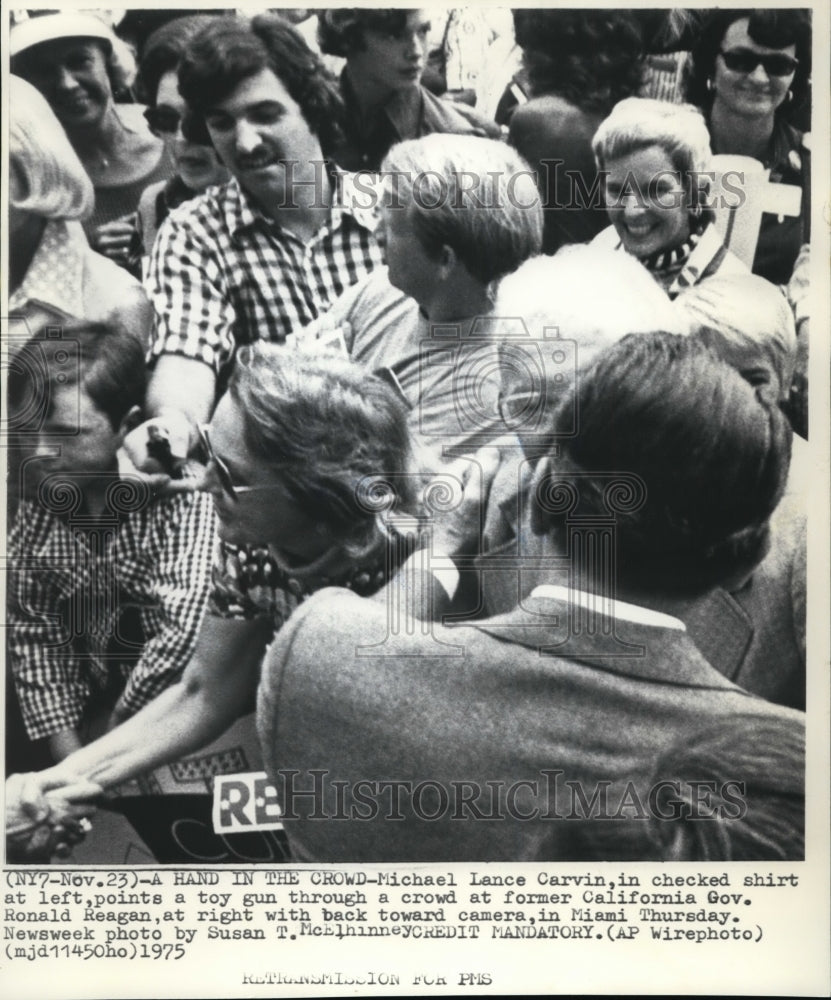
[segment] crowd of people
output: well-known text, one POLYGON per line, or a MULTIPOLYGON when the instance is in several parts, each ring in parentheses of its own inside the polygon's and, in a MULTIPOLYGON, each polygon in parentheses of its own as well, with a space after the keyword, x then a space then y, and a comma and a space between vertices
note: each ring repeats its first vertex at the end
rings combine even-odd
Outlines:
MULTIPOLYGON (((795 860, 804 856, 806 514, 803 493, 808 422, 811 17, 803 10, 642 11, 522 9, 457 30, 464 11, 341 9, 260 13, 176 11, 146 34, 89 13, 16 12, 11 29, 7 691, 7 857, 22 863, 64 856, 91 831, 95 808, 128 782, 188 759, 255 712, 258 759, 283 801, 288 856, 294 861, 795 860), (753 252, 739 256, 719 218, 716 154, 752 157, 769 176, 753 252), (470 53, 493 49, 493 72, 470 72, 470 53), (593 813, 600 787, 618 804, 600 823, 593 813)), ((216 754, 217 772, 239 767, 239 756, 216 754)))

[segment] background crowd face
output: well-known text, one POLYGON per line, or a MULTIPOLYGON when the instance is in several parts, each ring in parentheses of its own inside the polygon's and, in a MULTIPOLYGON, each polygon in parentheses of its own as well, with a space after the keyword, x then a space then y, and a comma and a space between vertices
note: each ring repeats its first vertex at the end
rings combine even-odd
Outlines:
POLYGON ((182 133, 182 121, 186 112, 186 103, 179 93, 177 75, 175 71, 169 71, 160 78, 156 97, 155 108, 168 114, 171 123, 178 117, 177 128, 159 133, 169 150, 178 174, 189 188, 194 191, 202 191, 210 185, 224 183, 228 178, 227 172, 218 159, 215 150, 209 146, 188 141, 182 133))
MULTIPOLYGON (((716 102, 720 103, 735 114, 745 117, 770 117, 785 100, 796 73, 780 76, 767 72, 760 62, 751 72, 740 72, 732 70, 727 66, 723 55, 718 54, 715 61, 713 87, 716 102)), ((761 56, 777 54, 795 57, 796 45, 790 45, 783 48, 769 48, 755 42, 748 33, 749 18, 741 18, 729 26, 722 40, 721 52, 747 51, 761 56)))
POLYGON ((348 62, 351 73, 376 89, 392 93, 414 87, 418 84, 425 65, 429 33, 431 25, 427 10, 417 10, 409 13, 404 30, 399 34, 388 34, 372 29, 365 29, 363 33, 364 48, 349 55, 348 62))
POLYGON ((106 56, 102 45, 94 40, 81 38, 63 38, 38 44, 26 57, 26 76, 48 100, 60 122, 69 130, 99 125, 112 100, 112 91, 107 69, 106 56))
POLYGON ((684 185, 667 152, 657 144, 611 160, 607 163, 604 190, 608 215, 626 250, 636 257, 643 258, 679 245, 690 235, 690 206, 684 185))
POLYGON ((254 200, 264 206, 291 207, 294 201, 291 185, 291 177, 298 177, 321 159, 319 141, 308 125, 299 106, 290 95, 280 79, 269 69, 265 69, 243 80, 230 95, 209 109, 205 115, 205 122, 213 144, 220 159, 254 200))

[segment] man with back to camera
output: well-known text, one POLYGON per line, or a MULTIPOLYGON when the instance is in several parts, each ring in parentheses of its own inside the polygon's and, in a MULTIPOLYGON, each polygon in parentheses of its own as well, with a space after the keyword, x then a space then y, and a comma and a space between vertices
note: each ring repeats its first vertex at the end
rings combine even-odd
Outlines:
POLYGON ((441 455, 443 448, 469 453, 474 443, 503 432, 498 406, 499 362, 492 308, 491 286, 541 250, 542 208, 536 186, 526 164, 511 147, 491 139, 466 135, 435 134, 395 144, 383 161, 377 235, 386 264, 347 289, 329 312, 298 335, 304 343, 333 328, 343 330, 350 357, 395 383, 411 409, 410 426, 441 455))
MULTIPOLYGON (((572 781, 585 793, 588 815, 593 791, 608 781, 608 807, 615 819, 627 820, 649 800, 649 785, 658 757, 680 738, 693 742, 702 727, 749 713, 780 718, 798 732, 804 725, 804 713, 774 705, 737 687, 703 659, 672 610, 676 601, 746 575, 765 554, 769 518, 784 490, 790 454, 790 433, 782 413, 694 337, 659 333, 628 336, 597 357, 565 396, 551 428, 557 446, 534 463, 532 489, 521 513, 518 553, 525 565, 518 601, 510 612, 467 625, 391 633, 388 608, 337 589, 322 590, 297 610, 281 632, 264 663, 258 702, 258 728, 268 774, 276 786, 294 859, 319 862, 566 860, 584 857, 578 825, 564 820, 575 808, 572 781), (579 435, 569 434, 574 403, 581 415, 579 435), (620 811, 631 782, 630 805, 620 811)), ((515 580, 516 559, 506 569, 515 580)))
MULTIPOLYGON (((349 202, 344 176, 324 159, 336 140, 340 108, 337 86, 294 28, 280 17, 264 15, 252 18, 220 17, 192 41, 179 69, 179 88, 189 107, 188 130, 194 141, 210 142, 233 177, 227 185, 212 189, 173 212, 160 231, 152 254, 146 286, 157 313, 147 411, 167 429, 174 455, 184 455, 194 442, 193 425, 207 420, 225 384, 237 345, 262 338, 280 342, 292 331, 311 322, 347 288, 380 262, 380 251, 371 232, 371 221, 349 202)), ((142 426, 130 440, 131 452, 145 469, 147 428, 142 426)))

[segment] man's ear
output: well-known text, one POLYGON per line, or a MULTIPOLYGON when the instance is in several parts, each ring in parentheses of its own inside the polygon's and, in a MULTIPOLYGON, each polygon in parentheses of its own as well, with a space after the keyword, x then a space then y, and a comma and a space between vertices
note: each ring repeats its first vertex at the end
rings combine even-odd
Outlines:
POLYGON ((119 429, 119 435, 122 441, 129 433, 142 422, 143 418, 142 410, 138 405, 134 405, 122 419, 119 429))
POLYGON ((459 261, 456 251, 448 245, 443 245, 439 253, 439 264, 441 268, 443 278, 448 278, 455 268, 459 261))

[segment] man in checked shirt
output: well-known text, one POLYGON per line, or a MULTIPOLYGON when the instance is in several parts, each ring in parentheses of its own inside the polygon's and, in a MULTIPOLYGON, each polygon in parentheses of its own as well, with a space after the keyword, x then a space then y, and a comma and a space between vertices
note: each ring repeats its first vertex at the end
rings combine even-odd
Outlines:
POLYGON ((179 678, 192 655, 208 595, 215 522, 212 499, 183 478, 180 491, 154 498, 147 480, 119 474, 119 451, 127 430, 139 420, 146 387, 143 345, 135 335, 108 324, 80 322, 66 326, 59 337, 45 329, 20 350, 9 373, 9 427, 24 453, 20 504, 10 515, 8 546, 7 649, 16 696, 29 741, 46 740, 50 756, 60 761, 105 727, 111 727, 133 714, 179 678))
MULTIPOLYGON (((372 231, 373 217, 364 191, 364 211, 348 196, 352 178, 325 160, 336 140, 341 109, 336 83, 293 27, 280 17, 265 15, 252 18, 219 17, 192 41, 179 67, 179 89, 190 110, 184 125, 191 140, 212 144, 233 177, 228 184, 211 189, 172 212, 157 235, 145 283, 156 313, 147 414, 168 431, 175 454, 185 454, 195 443, 194 425, 207 421, 226 384, 237 345, 260 339, 280 342, 325 312, 336 298, 381 261, 372 231)), ((127 443, 141 469, 154 470, 145 460, 146 428, 141 427, 127 443)))

